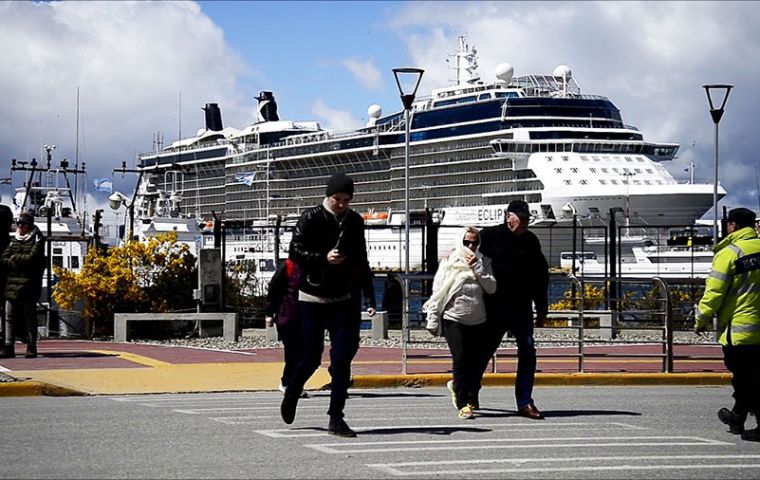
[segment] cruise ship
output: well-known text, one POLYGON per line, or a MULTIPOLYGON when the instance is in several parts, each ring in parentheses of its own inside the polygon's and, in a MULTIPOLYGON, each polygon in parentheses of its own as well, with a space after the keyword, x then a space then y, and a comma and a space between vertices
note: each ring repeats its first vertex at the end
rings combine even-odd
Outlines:
MULTIPOLYGON (((570 68, 561 64, 552 73, 515 76, 512 65, 499 63, 490 82, 479 76, 477 51, 460 35, 453 63, 456 73, 455 84, 433 90, 429 96, 416 98, 410 113, 409 177, 410 215, 413 220, 429 210, 443 228, 465 225, 485 226, 502 223, 508 202, 519 199, 529 202, 534 226, 569 223, 575 218, 586 225, 604 225, 618 210, 629 225, 691 225, 712 207, 713 184, 678 183, 664 165, 675 157, 679 144, 647 141, 636 127, 625 124, 615 103, 603 96, 583 93, 570 68)), ((246 246, 246 233, 258 226, 293 222, 301 210, 321 202, 327 179, 335 172, 349 173, 357 182, 352 207, 380 230, 370 240, 370 258, 375 268, 398 266, 401 261, 400 229, 405 219, 405 119, 403 109, 384 116, 380 105, 369 106, 367 126, 348 132, 328 132, 316 122, 280 120, 273 92, 263 90, 258 97, 258 120, 242 129, 223 126, 219 104, 205 104, 205 126, 197 135, 138 156, 139 179, 135 199, 136 230, 156 231, 158 202, 181 198, 170 209, 176 231, 177 224, 206 226, 214 217, 224 220, 226 232, 242 253, 273 249, 269 233, 258 233, 257 241, 269 246, 246 246)), ((411 240, 411 252, 422 252, 421 237, 411 240)), ((413 260, 418 266, 424 254, 420 253, 413 260)), ((287 251, 287 241, 280 241, 280 249, 287 251)))

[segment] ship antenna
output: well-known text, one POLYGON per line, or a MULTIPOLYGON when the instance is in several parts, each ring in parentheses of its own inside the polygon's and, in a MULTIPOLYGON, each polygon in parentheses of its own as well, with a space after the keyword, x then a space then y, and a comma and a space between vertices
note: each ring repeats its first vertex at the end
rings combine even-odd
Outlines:
MULTIPOLYGON (((80 103, 80 88, 81 87, 77 86, 76 109, 76 129, 75 166, 75 170, 79 170, 79 125, 80 109, 79 111, 80 103)), ((77 199, 78 189, 78 175, 75 174, 74 191, 74 198, 77 199)))

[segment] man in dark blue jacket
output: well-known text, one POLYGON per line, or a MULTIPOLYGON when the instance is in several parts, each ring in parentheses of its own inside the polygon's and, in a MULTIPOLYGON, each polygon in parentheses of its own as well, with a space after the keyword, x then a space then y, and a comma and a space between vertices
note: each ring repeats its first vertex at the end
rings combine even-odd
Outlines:
POLYGON ((504 224, 485 228, 481 231, 481 252, 491 259, 498 290, 492 295, 486 295, 487 324, 490 334, 486 336, 487 343, 483 353, 482 366, 483 371, 498 348, 507 330, 511 331, 516 341, 518 350, 518 363, 515 385, 516 401, 519 415, 534 419, 543 419, 543 415, 535 405, 532 396, 536 365, 536 353, 533 335, 533 305, 535 305, 537 322, 542 324, 548 314, 548 264, 542 252, 539 240, 528 228, 530 214, 527 203, 521 200, 514 200, 508 206, 504 224))
POLYGON ((357 272, 362 275, 372 274, 367 259, 364 219, 348 207, 354 192, 354 181, 346 174, 335 174, 329 179, 322 204, 305 210, 297 223, 290 246, 289 257, 301 266, 298 303, 303 355, 288 383, 281 405, 281 415, 285 423, 290 424, 294 421, 298 400, 306 382, 321 364, 326 329, 330 334, 330 369, 332 378, 328 433, 339 436, 352 437, 357 436, 342 418, 350 379, 351 363, 358 349, 361 318, 360 303, 354 298, 363 280, 357 277, 357 272))

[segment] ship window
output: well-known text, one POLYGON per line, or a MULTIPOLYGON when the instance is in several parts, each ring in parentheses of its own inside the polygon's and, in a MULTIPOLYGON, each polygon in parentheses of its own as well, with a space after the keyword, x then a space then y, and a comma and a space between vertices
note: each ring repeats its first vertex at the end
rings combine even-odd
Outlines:
POLYGON ((599 180, 600 184, 605 185, 607 184, 607 181, 605 179, 601 179, 599 180))
POLYGON ((565 179, 564 182, 566 185, 571 185, 572 183, 572 181, 568 179, 565 179))
POLYGON ((63 257, 59 255, 54 255, 52 259, 53 266, 58 267, 63 267, 63 257))
POLYGON ((60 247, 54 247, 53 249, 53 253, 55 254, 59 254, 59 255, 63 253, 63 249, 60 247))
POLYGON ((612 169, 614 173, 618 173, 619 175, 620 171, 619 168, 614 168, 612 169))
POLYGON ((618 185, 618 181, 614 179, 610 181, 612 182, 611 183, 614 185, 618 185))
POLYGON ((608 173, 608 168, 603 168, 601 169, 603 173, 608 173))
POLYGON ((647 185, 651 185, 651 181, 650 180, 646 180, 643 182, 647 185))
POLYGON ((582 155, 581 158, 582 161, 587 161, 589 160, 588 157, 589 156, 582 155))
POLYGON ((548 156, 548 155, 544 158, 546 158, 547 162, 549 162, 553 161, 553 157, 552 156, 548 156))
POLYGON ((572 173, 578 173, 578 168, 574 167, 572 167, 571 170, 572 173))
POLYGON ((601 159, 597 156, 594 156, 592 157, 594 162, 599 162, 600 160, 601 159))
POLYGON ((70 259, 71 265, 69 266, 73 269, 79 268, 79 257, 75 256, 71 256, 70 259))
POLYGON ((642 172, 643 171, 639 168, 636 168, 634 171, 636 172, 634 173, 641 174, 642 172))
POLYGON ((562 160, 566 162, 569 161, 569 156, 562 156, 562 160))
POLYGON ((593 167, 589 168, 589 171, 592 173, 596 173, 597 171, 597 169, 593 167))
POLYGON ((646 169, 646 171, 647 173, 652 174, 653 172, 653 170, 651 169, 646 169))
POLYGON ((625 158, 626 162, 633 162, 633 158, 629 156, 626 156, 625 158))
POLYGON ((556 173, 560 174, 562 173, 562 169, 560 168, 556 168, 554 169, 556 173))
POLYGON ((587 185, 587 183, 588 183, 586 179, 583 179, 579 180, 579 182, 581 185, 587 185))
POLYGON ((485 94, 483 94, 479 95, 478 100, 482 100, 491 98, 491 95, 487 93, 485 94))

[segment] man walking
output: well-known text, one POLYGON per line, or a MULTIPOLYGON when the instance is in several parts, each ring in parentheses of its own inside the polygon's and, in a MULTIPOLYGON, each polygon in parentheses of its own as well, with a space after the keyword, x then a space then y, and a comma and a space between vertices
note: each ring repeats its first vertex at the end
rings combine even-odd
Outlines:
MULTIPOLYGON (((13 223, 13 217, 11 209, 4 205, 0 205, 0 258, 10 242, 10 233, 13 223)), ((0 356, 1 358, 6 345, 5 308, 5 298, 4 291, 6 279, 6 268, 0 268, 0 356)), ((13 344, 13 338, 9 343, 13 344)))
POLYGON ((298 306, 303 354, 286 387, 281 406, 281 415, 284 422, 290 425, 294 420, 298 401, 305 384, 320 365, 323 351, 325 330, 330 334, 330 370, 332 377, 328 433, 344 437, 356 437, 355 432, 344 422, 343 415, 351 373, 351 363, 358 349, 361 322, 360 303, 352 298, 364 280, 357 278, 357 272, 364 275, 371 273, 367 259, 364 219, 348 207, 354 192, 354 181, 348 176, 339 172, 329 179, 321 205, 304 210, 297 223, 290 246, 289 257, 301 266, 298 299, 298 306))
POLYGON ((5 342, 0 357, 11 358, 15 356, 14 337, 15 337, 14 326, 25 329, 24 340, 26 344, 26 358, 37 358, 37 327, 36 306, 42 289, 42 276, 45 266, 45 243, 43 235, 34 224, 33 216, 27 213, 22 213, 17 220, 16 234, 11 238, 11 242, 0 257, 0 267, 5 270, 7 276, 4 290, 6 301, 5 342))
POLYGON ((528 228, 530 214, 527 202, 517 199, 508 205, 504 224, 485 228, 481 232, 481 253, 492 260, 493 273, 496 279, 496 292, 492 295, 486 295, 487 327, 490 333, 486 337, 481 365, 484 372, 489 360, 497 350, 507 330, 511 332, 517 342, 518 362, 515 384, 516 405, 519 415, 532 419, 544 419, 543 414, 535 405, 532 395, 536 365, 536 353, 533 335, 533 304, 539 324, 545 320, 548 308, 548 264, 542 252, 539 240, 528 228))
POLYGON ((718 413, 718 418, 729 427, 730 433, 741 434, 741 439, 760 442, 760 427, 745 431, 744 425, 749 412, 760 417, 760 240, 755 230, 755 213, 747 208, 737 208, 729 211, 727 219, 727 236, 716 245, 711 273, 707 276, 705 291, 696 309, 695 331, 702 332, 712 327, 712 317, 717 316, 718 328, 723 331, 719 339, 723 349, 725 365, 732 374, 733 396, 735 401, 733 409, 721 408, 718 413))

